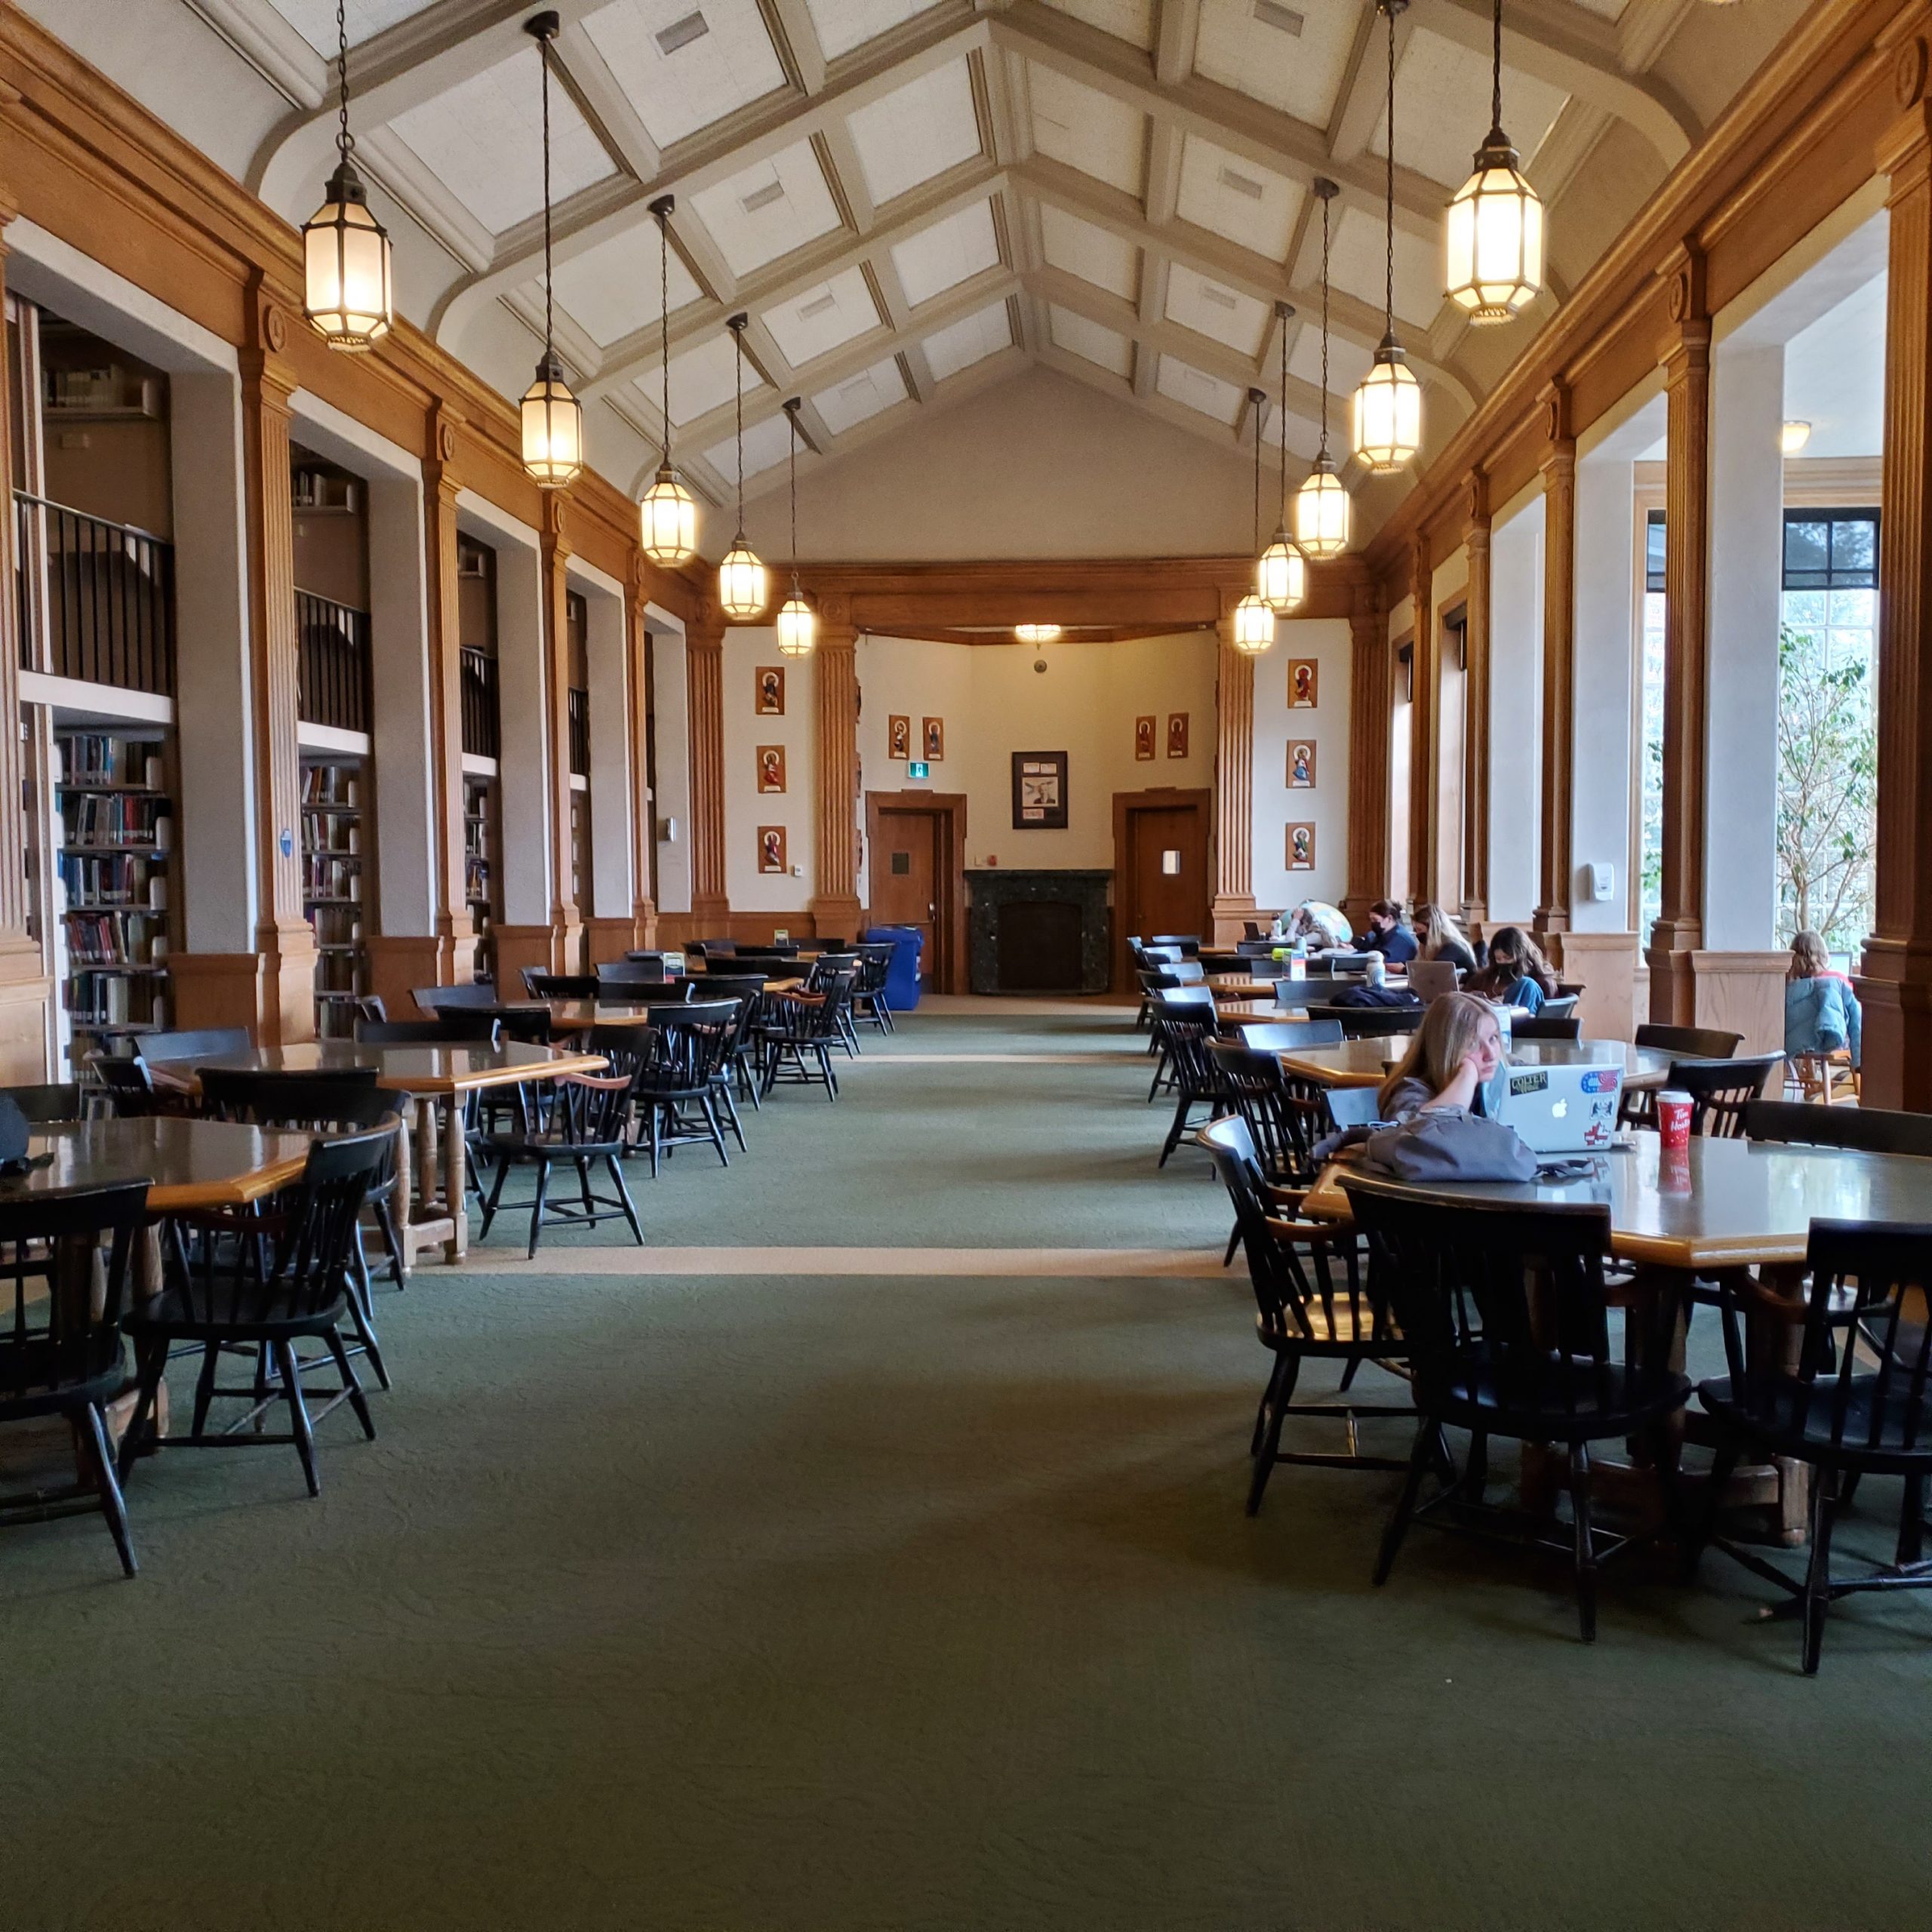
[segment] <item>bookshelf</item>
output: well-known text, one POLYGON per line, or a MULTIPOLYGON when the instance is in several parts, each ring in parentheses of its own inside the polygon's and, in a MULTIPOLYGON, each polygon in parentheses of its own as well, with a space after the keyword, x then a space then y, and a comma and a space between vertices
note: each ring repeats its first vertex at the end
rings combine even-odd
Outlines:
POLYGON ((464 780, 464 818, 466 899, 476 935, 475 978, 485 983, 494 979, 493 928, 500 915, 500 815, 496 780, 491 778, 466 774, 464 780))
POLYGON ((174 807, 168 780, 168 746, 165 734, 123 730, 62 732, 54 738, 53 767, 57 817, 51 829, 57 841, 56 903, 62 931, 54 951, 60 977, 69 1063, 78 1075, 92 1052, 131 1053, 136 1036, 169 1026, 169 957, 172 908, 174 807))
POLYGON ((353 1037, 355 1001, 368 992, 368 967, 364 922, 365 852, 363 774, 358 761, 305 758, 302 768, 302 844, 304 910, 314 931, 318 954, 315 991, 317 1035, 323 1039, 353 1037))

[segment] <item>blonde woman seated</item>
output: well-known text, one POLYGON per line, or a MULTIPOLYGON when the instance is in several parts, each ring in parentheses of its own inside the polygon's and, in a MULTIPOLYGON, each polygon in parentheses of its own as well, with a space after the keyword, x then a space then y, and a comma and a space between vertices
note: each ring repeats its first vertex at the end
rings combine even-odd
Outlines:
POLYGON ((1486 1000, 1460 991, 1440 996, 1432 1003, 1407 1051, 1379 1090, 1378 1113, 1381 1121, 1398 1123, 1426 1110, 1460 1110, 1485 1116, 1484 1088, 1504 1060, 1502 1039, 1495 1011, 1486 1000))
POLYGON ((1801 930, 1793 937, 1785 994, 1785 1051, 1788 1057, 1826 1056, 1845 1050, 1854 1069, 1860 1066, 1862 1057, 1862 1010, 1849 980, 1832 969, 1825 941, 1816 931, 1801 930))
POLYGON ((1477 971, 1477 961, 1473 948, 1454 920, 1439 904, 1425 901, 1416 907, 1415 921, 1420 945, 1419 956, 1425 961, 1449 962, 1467 975, 1477 971))

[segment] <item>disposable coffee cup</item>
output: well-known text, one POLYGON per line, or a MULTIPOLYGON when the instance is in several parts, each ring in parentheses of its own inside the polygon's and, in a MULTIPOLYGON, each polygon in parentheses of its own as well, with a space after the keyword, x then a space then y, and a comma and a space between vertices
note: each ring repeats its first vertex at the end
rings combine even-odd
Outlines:
POLYGON ((1657 1102, 1661 1146, 1666 1151, 1681 1151, 1687 1149, 1690 1140, 1693 1103, 1690 1095, 1679 1090, 1665 1090, 1658 1094, 1657 1102))

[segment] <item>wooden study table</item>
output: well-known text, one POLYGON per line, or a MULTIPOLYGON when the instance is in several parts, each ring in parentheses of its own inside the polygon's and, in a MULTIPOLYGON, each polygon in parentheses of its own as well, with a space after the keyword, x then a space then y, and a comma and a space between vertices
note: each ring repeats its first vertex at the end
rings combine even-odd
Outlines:
MULTIPOLYGON (((1379 1085, 1406 1051, 1411 1035, 1345 1041, 1337 1045, 1296 1048, 1280 1055, 1284 1069, 1291 1075, 1325 1087, 1359 1088, 1379 1085)), ((1525 1040, 1511 1043, 1506 1056, 1508 1065, 1522 1066, 1595 1064, 1622 1060, 1626 1091, 1661 1088, 1666 1078, 1674 1057, 1668 1052, 1613 1041, 1568 1041, 1525 1040)), ((1306 1014, 1282 1010, 1266 1017, 1303 1017, 1306 1014)))
MULTIPOLYGON (((601 1056, 511 1041, 496 1047, 459 1042, 386 1045, 325 1040, 270 1048, 253 1048, 176 1063, 149 1063, 156 1076, 192 1091, 203 1068, 291 1074, 374 1066, 378 1089, 407 1097, 414 1102, 415 1155, 413 1168, 408 1139, 398 1152, 397 1221, 405 1251, 401 1263, 407 1272, 420 1249, 439 1245, 448 1263, 457 1263, 467 1254, 466 1152, 460 1112, 467 1095, 487 1089, 532 1084, 568 1074, 596 1072, 606 1064, 601 1056)), ((405 1137, 413 1131, 405 1112, 405 1137)))
POLYGON ((0 1199, 26 1198, 57 1190, 110 1185, 145 1178, 149 1182, 149 1207, 154 1215, 243 1206, 289 1184, 302 1174, 314 1137, 308 1133, 268 1129, 226 1122, 162 1116, 143 1118, 112 1118, 35 1125, 29 1138, 30 1155, 54 1155, 51 1163, 0 1180, 0 1199))

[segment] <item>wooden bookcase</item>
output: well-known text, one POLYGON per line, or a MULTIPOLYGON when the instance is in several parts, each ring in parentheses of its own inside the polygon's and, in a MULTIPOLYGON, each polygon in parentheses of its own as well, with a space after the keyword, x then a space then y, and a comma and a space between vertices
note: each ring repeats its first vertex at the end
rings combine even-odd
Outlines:
POLYGON ((364 771, 358 761, 305 757, 302 768, 302 844, 304 911, 315 932, 318 953, 315 994, 318 1037, 345 1039, 353 1036, 355 1001, 368 993, 368 966, 365 927, 367 851, 364 771))
POLYGON ((468 774, 464 778, 466 899, 476 935, 475 978, 486 983, 494 980, 494 926, 500 917, 501 900, 500 802, 495 779, 468 774))

